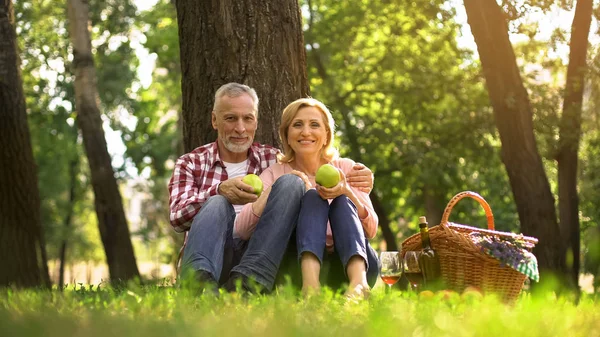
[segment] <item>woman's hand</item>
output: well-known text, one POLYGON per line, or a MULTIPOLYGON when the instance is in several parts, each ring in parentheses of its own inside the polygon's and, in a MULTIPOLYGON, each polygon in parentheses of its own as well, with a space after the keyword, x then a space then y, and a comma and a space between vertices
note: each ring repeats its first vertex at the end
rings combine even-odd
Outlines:
POLYGON ((304 181, 305 185, 305 192, 313 187, 311 183, 306 174, 302 172, 297 170, 293 170, 293 171, 289 173, 292 174, 296 175, 302 179, 304 181))
POLYGON ((333 199, 341 195, 345 195, 349 197, 351 196, 352 192, 346 180, 346 176, 343 172, 336 168, 340 176, 340 180, 337 185, 330 188, 325 187, 320 185, 317 186, 317 191, 323 199, 333 199))
POLYGON ((271 186, 270 186, 265 190, 264 190, 258 199, 253 203, 252 204, 252 211, 256 216, 260 217, 266 206, 267 201, 271 190, 271 186))
POLYGON ((358 214, 360 219, 365 219, 368 215, 366 208, 364 206, 354 193, 347 181, 346 177, 344 173, 338 169, 340 176, 340 180, 336 186, 329 188, 324 187, 320 185, 317 186, 317 191, 322 199, 334 199, 341 195, 345 195, 353 202, 357 209, 358 214))

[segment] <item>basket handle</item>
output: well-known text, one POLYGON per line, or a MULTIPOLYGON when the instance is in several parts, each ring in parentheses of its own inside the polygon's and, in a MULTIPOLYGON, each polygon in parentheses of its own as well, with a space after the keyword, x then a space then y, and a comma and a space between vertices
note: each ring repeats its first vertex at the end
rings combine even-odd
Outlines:
POLYGON ((441 224, 444 225, 448 223, 449 217, 452 210, 455 205, 462 199, 467 197, 477 200, 484 209, 487 219, 487 225, 489 230, 495 230, 494 220, 491 208, 487 202, 477 193, 470 191, 465 191, 457 194, 450 200, 445 209, 441 220, 441 224))

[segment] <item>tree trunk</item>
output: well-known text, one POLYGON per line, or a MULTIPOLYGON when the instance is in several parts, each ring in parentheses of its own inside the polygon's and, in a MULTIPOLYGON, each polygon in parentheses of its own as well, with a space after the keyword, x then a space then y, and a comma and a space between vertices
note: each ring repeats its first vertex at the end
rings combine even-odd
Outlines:
POLYGON ((0 286, 32 287, 41 286, 49 287, 50 283, 40 216, 40 205, 37 175, 30 138, 18 58, 12 0, 0 0, 0 143, 2 147, 0 156, 0 286))
POLYGON ((291 101, 308 95, 309 90, 306 72, 306 59, 302 31, 302 21, 297 0, 177 0, 176 4, 179 30, 182 77, 182 107, 184 122, 183 128, 185 151, 189 151, 200 145, 216 140, 216 131, 212 130, 211 119, 215 90, 227 82, 239 82, 255 88, 260 100, 259 127, 256 133, 256 141, 278 146, 278 128, 282 111, 291 101))
POLYGON ((399 246, 398 246, 395 234, 391 229, 388 214, 381 203, 381 200, 374 191, 370 194, 370 198, 374 208, 375 212, 379 218, 379 227, 381 228, 383 237, 386 243, 386 251, 398 251, 399 246))
POLYGON ((588 38, 592 16, 592 0, 578 0, 572 25, 570 43, 570 51, 563 105, 563 111, 560 126, 560 138, 557 156, 558 170, 559 216, 561 232, 565 242, 567 251, 567 267, 570 274, 569 278, 575 289, 579 289, 578 283, 580 264, 580 232, 577 185, 578 154, 581 130, 581 119, 584 81, 586 70, 586 60, 588 45, 588 38))
POLYGON ((425 209, 425 214, 430 227, 440 224, 441 219, 445 208, 442 200, 443 200, 435 186, 432 186, 425 181, 423 188, 423 194, 425 209))
POLYGON ((91 47, 90 34, 88 28, 88 20, 89 10, 87 0, 68 0, 69 31, 71 42, 73 46, 73 63, 75 74, 75 90, 77 117, 77 123, 82 133, 84 145, 90 168, 100 235, 104 246, 110 276, 113 281, 120 280, 128 280, 139 276, 129 231, 124 211, 121 197, 111 164, 111 158, 108 152, 97 101, 96 75, 91 47))
POLYGON ((501 156, 507 171, 516 203, 523 233, 539 238, 539 243, 534 250, 542 271, 549 271, 564 275, 565 269, 565 261, 563 245, 557 221, 554 200, 533 133, 532 112, 527 92, 523 84, 508 34, 508 26, 502 11, 495 0, 465 0, 464 2, 470 27, 476 42, 494 114, 495 121, 502 143, 501 156))
MULTIPOLYGON (((68 233, 71 229, 72 218, 74 211, 76 196, 75 196, 77 181, 77 167, 79 163, 77 158, 75 158, 70 161, 69 166, 69 179, 70 177, 69 185, 69 200, 67 212, 64 222, 64 227, 65 233, 68 233)), ((59 254, 59 265, 60 263, 59 271, 58 286, 59 290, 63 290, 64 282, 64 275, 66 260, 66 254, 68 243, 68 238, 69 237, 65 236, 62 241, 62 242, 59 254)))

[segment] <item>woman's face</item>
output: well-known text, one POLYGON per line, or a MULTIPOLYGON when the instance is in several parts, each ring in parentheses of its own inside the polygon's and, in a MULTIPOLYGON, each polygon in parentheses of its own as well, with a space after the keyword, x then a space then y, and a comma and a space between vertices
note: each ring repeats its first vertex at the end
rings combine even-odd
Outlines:
POLYGON ((319 153, 323 148, 327 140, 327 130, 323 114, 318 108, 309 106, 299 109, 288 128, 288 135, 287 139, 288 143, 297 156, 300 155, 309 155, 319 153))

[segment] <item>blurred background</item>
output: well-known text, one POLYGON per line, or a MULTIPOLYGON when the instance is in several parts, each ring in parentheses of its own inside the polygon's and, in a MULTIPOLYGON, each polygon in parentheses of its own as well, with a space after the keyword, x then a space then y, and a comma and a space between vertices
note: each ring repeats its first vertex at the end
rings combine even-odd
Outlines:
MULTIPOLYGON (((501 144, 475 43, 462 1, 300 0, 311 96, 328 104, 338 125, 337 140, 342 154, 369 165, 375 175, 375 186, 371 196, 380 218, 380 231, 373 245, 380 250, 397 250, 403 239, 417 232, 418 216, 427 215, 430 225, 438 225, 446 203, 459 191, 472 190, 482 195, 492 207, 498 230, 520 232, 520 223, 513 193, 501 155, 501 144)), ((175 160, 183 153, 181 73, 177 16, 174 1, 159 0, 89 1, 89 20, 103 131, 121 196, 139 273, 146 279, 173 280, 176 258, 184 236, 173 231, 169 225, 167 184, 175 160)), ((94 205, 94 194, 82 135, 76 124, 74 68, 65 0, 15 1, 14 11, 28 121, 39 182, 41 214, 50 277, 53 284, 97 284, 110 278, 94 205)), ((509 23, 509 36, 533 112, 534 133, 551 190, 558 201, 558 167, 556 159, 575 6, 575 1, 514 0, 498 2, 509 23)), ((600 286, 600 174, 600 46, 598 1, 595 1, 585 62, 585 81, 581 113, 578 179, 580 250, 578 254, 580 283, 588 292, 600 286)), ((451 221, 482 227, 486 224, 485 214, 475 201, 464 200, 453 210, 451 221)), ((565 259, 572 264, 573 253, 565 259)))

